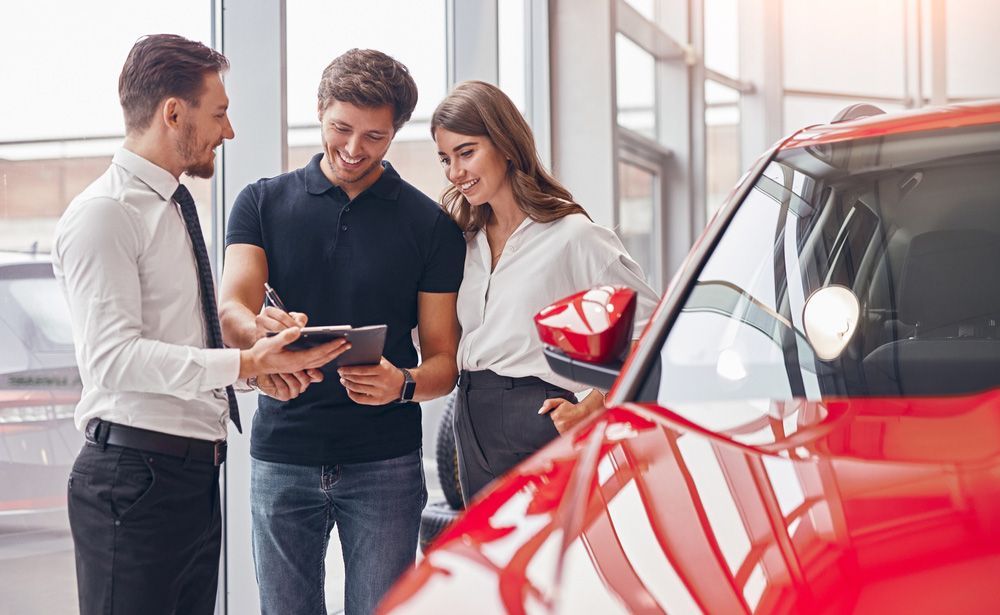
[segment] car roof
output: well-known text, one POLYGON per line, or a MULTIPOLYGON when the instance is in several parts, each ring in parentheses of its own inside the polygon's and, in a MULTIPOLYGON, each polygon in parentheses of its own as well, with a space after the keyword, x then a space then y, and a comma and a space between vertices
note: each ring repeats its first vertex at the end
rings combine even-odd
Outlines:
POLYGON ((897 134, 1000 123, 1000 100, 991 100, 972 103, 967 103, 930 107, 890 114, 870 116, 861 119, 808 127, 794 134, 782 144, 781 149, 787 149, 897 134))
POLYGON ((6 251, 0 250, 0 266, 11 265, 16 265, 30 263, 51 263, 51 258, 48 253, 34 253, 28 252, 6 251))

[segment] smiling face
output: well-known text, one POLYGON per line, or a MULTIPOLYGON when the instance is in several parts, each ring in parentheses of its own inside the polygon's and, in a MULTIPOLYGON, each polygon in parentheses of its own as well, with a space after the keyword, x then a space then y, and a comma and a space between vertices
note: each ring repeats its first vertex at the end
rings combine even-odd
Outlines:
POLYGON ((488 137, 462 135, 438 126, 434 134, 440 161, 447 178, 462 194, 471 205, 476 206, 502 199, 512 198, 511 188, 507 177, 507 161, 501 152, 488 137))
POLYGON ((320 115, 324 153, 322 169, 331 182, 345 190, 352 198, 372 184, 380 177, 382 170, 381 162, 388 149, 394 135, 393 124, 393 110, 389 105, 373 108, 360 107, 350 103, 334 100, 320 115))
POLYGON ((195 177, 210 178, 214 172, 215 150, 223 141, 234 137, 234 132, 228 117, 227 110, 230 103, 219 73, 207 73, 204 77, 202 90, 198 98, 197 107, 184 102, 185 111, 180 117, 180 134, 176 142, 177 153, 182 162, 184 173, 195 177))

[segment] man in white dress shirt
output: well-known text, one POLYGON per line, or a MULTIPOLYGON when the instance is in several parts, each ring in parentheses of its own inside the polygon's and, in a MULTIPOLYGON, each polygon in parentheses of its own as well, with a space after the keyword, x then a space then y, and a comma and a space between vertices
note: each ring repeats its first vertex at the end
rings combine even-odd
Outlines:
POLYGON ((296 372, 324 365, 346 349, 338 342, 299 353, 283 349, 300 334, 296 327, 244 349, 222 349, 210 265, 191 196, 178 180, 182 173, 208 179, 214 172, 214 149, 235 135, 227 116, 228 99, 220 75, 229 67, 225 56, 203 45, 174 35, 153 35, 138 40, 127 58, 118 83, 127 134, 108 171, 73 200, 57 226, 53 259, 56 276, 69 302, 78 362, 84 386, 74 420, 87 438, 70 475, 68 497, 70 524, 75 545, 80 613, 162 613, 207 614, 215 611, 221 538, 218 469, 224 458, 228 419, 241 427, 231 385, 256 374, 296 372))

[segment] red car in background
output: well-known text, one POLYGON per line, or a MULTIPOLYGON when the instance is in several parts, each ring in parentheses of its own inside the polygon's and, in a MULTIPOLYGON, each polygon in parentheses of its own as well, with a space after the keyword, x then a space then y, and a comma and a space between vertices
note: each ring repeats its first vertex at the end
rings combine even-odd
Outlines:
MULTIPOLYGON (((402 579, 381 607, 393 613, 947 613, 1000 613, 1000 102, 929 109, 889 116, 861 106, 846 111, 833 123, 801 130, 767 152, 743 179, 696 244, 632 354, 621 368, 570 344, 574 333, 606 338, 608 327, 630 328, 630 318, 598 318, 584 295, 560 309, 574 311, 546 329, 549 361, 562 373, 593 386, 610 386, 609 409, 568 432, 495 483, 439 538, 415 570, 402 579)), ((619 309, 627 289, 606 289, 588 297, 619 309)))

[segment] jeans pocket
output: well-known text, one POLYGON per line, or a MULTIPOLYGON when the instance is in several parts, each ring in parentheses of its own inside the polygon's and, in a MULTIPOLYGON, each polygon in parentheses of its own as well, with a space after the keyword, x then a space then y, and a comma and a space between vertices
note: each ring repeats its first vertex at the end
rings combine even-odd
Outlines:
POLYGON ((111 491, 111 502, 112 512, 117 519, 121 520, 134 511, 147 497, 152 490, 156 482, 156 476, 151 463, 140 451, 128 448, 122 448, 115 471, 115 475, 111 491))
POLYGON ((76 470, 71 470, 67 480, 67 493, 72 494, 74 489, 78 490, 87 488, 89 481, 89 476, 76 470))

